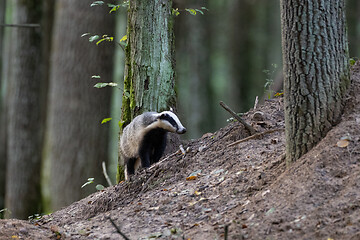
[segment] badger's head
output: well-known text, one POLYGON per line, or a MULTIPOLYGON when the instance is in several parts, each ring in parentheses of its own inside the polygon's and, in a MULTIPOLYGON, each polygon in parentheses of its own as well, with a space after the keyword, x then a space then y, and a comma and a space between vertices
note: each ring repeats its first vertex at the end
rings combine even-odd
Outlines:
POLYGON ((183 134, 186 132, 186 128, 183 126, 178 118, 173 112, 169 111, 165 111, 157 114, 157 123, 158 127, 162 128, 170 132, 175 132, 179 134, 183 134))

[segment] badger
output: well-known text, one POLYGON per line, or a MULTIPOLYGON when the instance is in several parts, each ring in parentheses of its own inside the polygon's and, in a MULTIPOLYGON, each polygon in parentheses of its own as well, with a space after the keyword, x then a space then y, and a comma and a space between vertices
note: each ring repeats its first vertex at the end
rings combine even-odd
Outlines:
POLYGON ((160 113, 154 112, 146 112, 134 118, 132 122, 125 127, 122 134, 120 136, 120 153, 123 157, 125 168, 125 179, 128 180, 130 175, 134 174, 136 170, 139 166, 141 162, 141 167, 148 168, 153 164, 159 161, 165 150, 167 137, 167 132, 182 134, 186 132, 186 128, 181 123, 177 116, 172 111, 165 111, 160 113))

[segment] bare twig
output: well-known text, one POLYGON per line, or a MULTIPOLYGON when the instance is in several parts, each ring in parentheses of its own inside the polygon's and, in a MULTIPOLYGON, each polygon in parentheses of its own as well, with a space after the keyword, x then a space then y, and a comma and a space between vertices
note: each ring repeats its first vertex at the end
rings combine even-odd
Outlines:
POLYGON ((227 111, 236 119, 241 123, 243 124, 245 128, 249 131, 250 135, 252 135, 256 133, 256 130, 251 126, 247 123, 239 116, 224 103, 225 102, 220 101, 220 105, 227 111))
POLYGON ((114 226, 118 233, 126 240, 131 240, 129 238, 120 231, 120 229, 111 218, 112 217, 108 217, 108 218, 113 226, 114 226))
POLYGON ((226 146, 229 147, 230 147, 238 144, 249 140, 252 139, 260 137, 265 135, 271 133, 278 131, 283 131, 286 129, 283 128, 279 129, 273 129, 269 130, 259 133, 253 135, 237 141, 226 146))
POLYGON ((112 183, 107 173, 106 166, 105 162, 103 160, 102 165, 103 173, 106 180, 109 186, 112 186, 112 183))
POLYGON ((254 110, 256 110, 258 103, 258 96, 256 96, 254 106, 254 110))
POLYGON ((1 27, 11 27, 26 28, 38 28, 42 26, 39 24, 0 24, 1 27))

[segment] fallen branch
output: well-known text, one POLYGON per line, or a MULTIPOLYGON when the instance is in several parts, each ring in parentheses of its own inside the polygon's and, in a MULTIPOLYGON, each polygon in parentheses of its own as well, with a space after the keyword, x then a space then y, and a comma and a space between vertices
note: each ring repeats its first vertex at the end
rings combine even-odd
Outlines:
POLYGON ((108 218, 113 226, 114 226, 118 233, 126 240, 131 240, 129 238, 120 231, 120 229, 111 218, 112 217, 108 217, 108 218))
POLYGON ((282 128, 280 129, 273 129, 269 130, 259 133, 253 135, 237 141, 226 146, 229 147, 230 147, 238 144, 249 140, 252 139, 264 136, 264 135, 278 131, 283 131, 286 129, 282 128))
POLYGON ((250 135, 252 135, 256 133, 256 130, 251 126, 247 123, 239 116, 224 103, 225 102, 220 101, 220 105, 227 111, 236 119, 241 123, 243 124, 245 128, 249 131, 250 135))

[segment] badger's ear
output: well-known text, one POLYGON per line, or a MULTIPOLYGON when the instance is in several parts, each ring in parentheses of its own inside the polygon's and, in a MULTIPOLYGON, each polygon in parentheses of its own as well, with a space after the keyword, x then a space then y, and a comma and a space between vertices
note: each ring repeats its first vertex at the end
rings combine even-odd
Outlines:
POLYGON ((171 106, 169 110, 169 111, 174 112, 173 108, 171 106))

